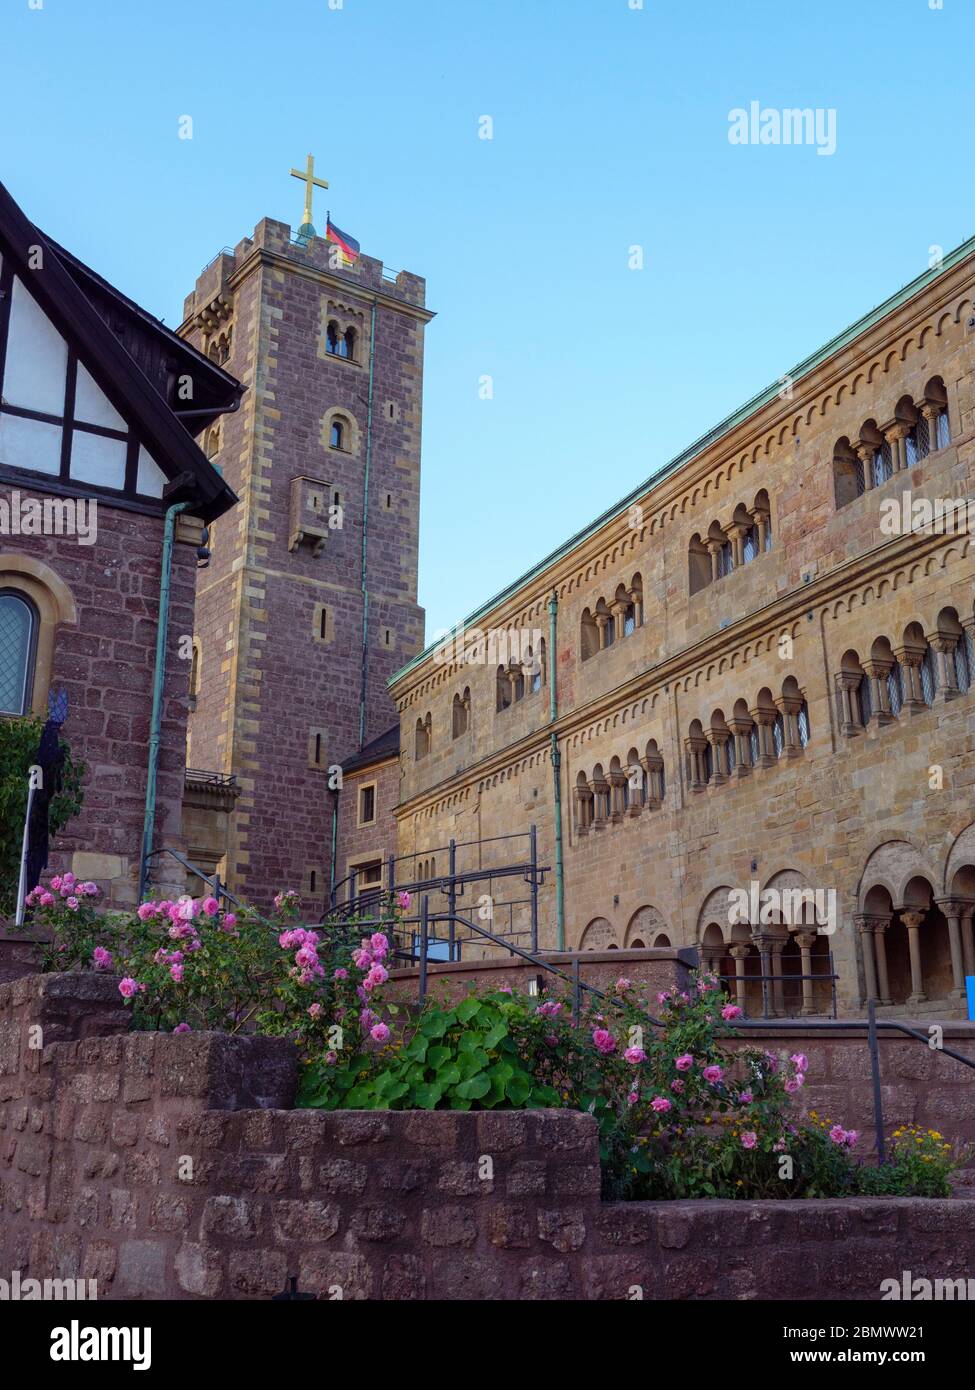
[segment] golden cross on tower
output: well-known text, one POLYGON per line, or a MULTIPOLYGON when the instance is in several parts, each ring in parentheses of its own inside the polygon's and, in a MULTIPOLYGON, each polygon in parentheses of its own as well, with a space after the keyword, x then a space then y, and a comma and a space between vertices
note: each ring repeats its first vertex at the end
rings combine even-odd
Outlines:
POLYGON ((303 220, 303 226, 298 230, 308 235, 314 235, 314 230, 312 222, 312 208, 313 188, 316 186, 326 190, 329 186, 327 181, 319 179, 314 176, 314 156, 309 153, 307 157, 307 165, 304 171, 293 168, 290 171, 291 176, 301 179, 305 184, 305 198, 303 220))

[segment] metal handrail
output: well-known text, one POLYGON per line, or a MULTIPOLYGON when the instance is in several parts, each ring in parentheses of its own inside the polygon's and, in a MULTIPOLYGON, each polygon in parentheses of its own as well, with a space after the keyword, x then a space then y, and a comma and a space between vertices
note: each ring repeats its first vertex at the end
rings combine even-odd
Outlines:
MULTIPOLYGON (((730 1021, 730 1027, 736 1031, 773 1027, 777 1030, 801 1032, 834 1032, 865 1029, 870 1053, 875 1135, 879 1167, 886 1159, 879 1050, 879 1033, 881 1029, 900 1032, 930 1046, 929 1037, 899 1020, 877 1019, 876 1000, 869 1000, 867 1020, 738 1020, 730 1021)), ((419 980, 419 1002, 424 1003, 426 995, 429 924, 452 918, 532 964, 571 983, 573 988, 573 1016, 578 1022, 581 1012, 581 993, 583 989, 599 999, 607 999, 606 993, 580 979, 580 956, 573 961, 573 975, 571 979, 545 959, 497 938, 473 922, 453 914, 429 912, 429 900, 425 896, 420 904, 421 946, 419 980)), ((975 1070, 975 1060, 951 1048, 943 1046, 932 1050, 940 1052, 975 1070)), ((647 1012, 646 1017, 651 1026, 661 1028, 665 1026, 662 1021, 647 1012)))

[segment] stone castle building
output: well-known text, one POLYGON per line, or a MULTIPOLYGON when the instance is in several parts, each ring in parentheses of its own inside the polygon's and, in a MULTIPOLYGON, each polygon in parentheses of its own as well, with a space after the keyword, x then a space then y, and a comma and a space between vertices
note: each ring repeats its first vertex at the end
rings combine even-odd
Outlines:
POLYGON ((449 840, 481 841, 536 823, 549 874, 541 903, 542 944, 587 949, 696 945, 754 1008, 759 986, 749 978, 766 974, 773 1012, 819 1012, 830 1005, 830 983, 791 976, 836 973, 840 1004, 855 1007, 869 997, 916 1014, 961 1012, 965 976, 974 974, 975 784, 975 558, 965 516, 975 461, 975 242, 969 242, 751 401, 466 621, 453 639, 430 648, 397 673, 390 685, 400 713, 402 784, 395 814, 398 854, 440 864, 449 840), (924 528, 926 502, 952 515, 924 528))
POLYGON ((191 860, 209 873, 217 868, 235 891, 262 905, 281 887, 299 887, 307 904, 325 908, 340 813, 352 797, 342 791, 342 768, 396 721, 385 683, 423 644, 423 613, 416 603, 423 336, 431 314, 424 306, 424 280, 405 272, 389 277, 381 262, 363 255, 347 268, 322 237, 294 236, 285 224, 265 220, 231 252, 222 253, 203 271, 186 303, 181 335, 236 376, 247 388, 240 413, 226 416, 207 436, 205 450, 241 501, 210 533, 211 563, 199 586, 187 758, 190 768, 182 823, 191 860))
POLYGON ((840 1004, 960 1013, 965 976, 975 973, 975 815, 968 790, 975 779, 975 569, 964 515, 975 458, 975 241, 965 244, 707 434, 438 643, 422 651, 422 613, 416 602, 424 282, 365 256, 344 267, 326 244, 269 221, 204 271, 187 303, 181 334, 247 385, 243 408, 214 427, 205 449, 242 501, 215 529, 211 567, 200 581, 188 762, 215 775, 183 804, 190 856, 257 901, 288 884, 324 907, 331 887, 426 884, 441 909, 452 840, 485 867, 513 855, 511 838, 536 825, 540 859, 548 868, 538 914, 541 946, 572 949, 697 946, 753 1007, 765 974, 773 1012, 819 1012, 830 1006, 834 978, 840 1004), (952 514, 926 528, 923 503, 952 514))

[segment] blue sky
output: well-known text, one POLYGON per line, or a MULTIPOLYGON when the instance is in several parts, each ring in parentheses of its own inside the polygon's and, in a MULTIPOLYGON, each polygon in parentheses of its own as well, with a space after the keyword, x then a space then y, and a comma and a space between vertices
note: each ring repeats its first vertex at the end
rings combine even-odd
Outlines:
POLYGON ((927 267, 932 245, 950 249, 972 234, 970 62, 975 6, 964 0, 768 0, 628 0, 341 0, 128 0, 0 0, 2 179, 36 222, 171 325, 200 268, 266 216, 299 222, 302 188, 287 173, 311 151, 332 188, 318 205, 390 267, 425 274, 436 318, 427 332, 420 575, 428 638, 466 614, 801 358, 927 267), (836 109, 836 153, 821 157, 813 146, 729 144, 729 111, 750 105, 836 109), (478 140, 478 117, 493 117, 494 139, 478 140), (193 140, 178 139, 179 117, 193 116, 193 140), (632 245, 643 247, 644 270, 627 267, 632 245), (494 399, 479 399, 478 380, 493 377, 494 399))

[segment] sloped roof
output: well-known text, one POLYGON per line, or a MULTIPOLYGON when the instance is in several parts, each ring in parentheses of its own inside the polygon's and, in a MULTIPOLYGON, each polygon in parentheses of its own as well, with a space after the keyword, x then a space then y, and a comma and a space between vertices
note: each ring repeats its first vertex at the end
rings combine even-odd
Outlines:
POLYGON ((342 763, 343 773, 348 773, 381 761, 385 761, 398 756, 400 748, 400 727, 398 722, 385 732, 369 742, 356 754, 342 763))
MULTIPOLYGON (((30 222, 4 185, 0 182, 0 246, 43 309, 85 363, 116 408, 127 417, 170 482, 164 502, 190 501, 193 514, 208 522, 225 513, 238 499, 89 299, 52 242, 30 222), (38 265, 37 248, 42 252, 42 265, 38 265)), ((133 301, 124 301, 136 311, 133 301)))

